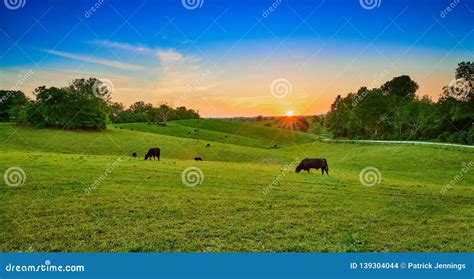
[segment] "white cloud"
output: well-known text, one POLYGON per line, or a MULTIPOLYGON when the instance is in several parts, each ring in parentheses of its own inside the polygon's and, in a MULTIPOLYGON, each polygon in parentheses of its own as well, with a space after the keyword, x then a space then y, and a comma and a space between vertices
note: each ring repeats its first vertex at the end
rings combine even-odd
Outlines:
POLYGON ((104 46, 104 47, 111 48, 124 49, 122 50, 132 51, 143 54, 153 55, 159 59, 162 62, 167 63, 165 62, 187 61, 192 63, 196 63, 202 61, 199 58, 191 55, 185 55, 176 50, 172 48, 164 48, 158 47, 152 48, 142 45, 134 45, 126 43, 118 42, 103 40, 96 40, 92 42, 92 43, 104 46))
POLYGON ((48 53, 59 56, 76 60, 92 63, 99 64, 111 67, 120 69, 133 70, 140 70, 145 69, 145 67, 138 65, 123 63, 119 61, 105 59, 92 56, 90 56, 75 54, 61 51, 51 50, 47 50, 48 53))
POLYGON ((158 49, 156 53, 157 57, 163 62, 177 61, 181 61, 184 60, 184 56, 180 53, 172 49, 165 50, 161 49, 158 49))
POLYGON ((131 51, 147 54, 153 53, 152 49, 145 46, 139 45, 133 45, 126 43, 116 42, 104 40, 96 40, 91 42, 91 43, 103 46, 103 47, 112 48, 117 48, 126 50, 131 51))

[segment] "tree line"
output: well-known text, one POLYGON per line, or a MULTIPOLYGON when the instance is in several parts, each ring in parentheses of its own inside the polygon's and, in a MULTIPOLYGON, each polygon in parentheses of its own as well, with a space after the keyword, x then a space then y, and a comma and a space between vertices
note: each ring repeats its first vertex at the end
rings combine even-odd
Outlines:
POLYGON ((350 93, 345 97, 337 96, 330 109, 325 121, 327 129, 337 138, 399 140, 430 140, 466 144, 474 144, 474 62, 460 62, 455 71, 455 78, 449 85, 445 86, 439 99, 435 102, 428 96, 417 97, 418 84, 406 75, 396 77, 385 83, 379 88, 372 88, 362 87, 355 93, 350 93))
POLYGON ((78 129, 91 130, 105 130, 108 123, 154 122, 164 125, 170 120, 199 118, 199 113, 183 106, 175 108, 165 103, 161 103, 158 107, 139 101, 126 108, 123 104, 111 102, 111 95, 110 88, 100 80, 95 78, 75 79, 67 87, 52 87, 40 86, 33 91, 34 99, 27 97, 22 91, 12 90, 0 90, 0 122, 15 122, 19 124, 44 128, 78 129))

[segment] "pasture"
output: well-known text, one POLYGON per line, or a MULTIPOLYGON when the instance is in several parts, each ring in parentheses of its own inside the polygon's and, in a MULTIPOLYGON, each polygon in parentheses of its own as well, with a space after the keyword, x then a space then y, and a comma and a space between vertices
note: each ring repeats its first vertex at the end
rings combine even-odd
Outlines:
POLYGON ((151 124, 113 124, 106 132, 65 131, 21 127, 10 124, 0 124, 0 169, 4 172, 12 166, 23 168, 26 178, 23 185, 11 187, 2 183, 0 187, 0 251, 332 251, 472 251, 474 247, 474 170, 468 169, 444 195, 440 193, 474 158, 474 153, 419 146, 338 144, 320 142, 312 135, 250 124, 214 121, 203 121, 200 141, 195 140, 193 124, 185 121, 173 121, 164 127, 151 124), (294 173, 294 166, 304 157, 326 157, 329 164, 329 176, 321 176, 320 171, 294 173), (365 167, 376 167, 381 173, 381 182, 373 186, 363 186, 358 176, 365 167), (198 167, 203 173, 202 183, 193 187, 186 186, 182 181, 182 172, 189 167, 198 167), (161 147, 161 161, 144 161, 143 156, 149 147, 161 147), (203 157, 203 162, 195 162, 193 157, 203 157), (132 158, 132 152, 138 152, 138 157, 132 158))

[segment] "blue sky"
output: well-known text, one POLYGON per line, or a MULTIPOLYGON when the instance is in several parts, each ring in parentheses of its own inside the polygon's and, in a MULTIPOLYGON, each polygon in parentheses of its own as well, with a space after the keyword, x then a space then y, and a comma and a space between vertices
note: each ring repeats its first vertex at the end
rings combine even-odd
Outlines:
POLYGON ((114 86, 113 100, 127 104, 140 100, 156 104, 163 101, 199 109, 205 116, 223 116, 269 114, 282 114, 292 109, 298 114, 325 113, 337 94, 346 94, 362 86, 375 87, 397 75, 407 74, 420 84, 419 94, 427 94, 435 98, 441 93, 441 88, 451 80, 457 63, 464 60, 472 62, 474 47, 474 1, 448 1, 434 0, 408 1, 402 0, 272 1, 180 0, 152 1, 114 1, 110 0, 86 1, 18 0, 24 5, 16 7, 0 5, 0 87, 10 88, 16 85, 20 74, 32 69, 34 75, 21 83, 20 89, 29 94, 39 85, 62 86, 77 77, 93 76, 110 80, 114 86), (271 86, 273 81, 284 79, 292 89, 284 96, 274 96, 271 86))

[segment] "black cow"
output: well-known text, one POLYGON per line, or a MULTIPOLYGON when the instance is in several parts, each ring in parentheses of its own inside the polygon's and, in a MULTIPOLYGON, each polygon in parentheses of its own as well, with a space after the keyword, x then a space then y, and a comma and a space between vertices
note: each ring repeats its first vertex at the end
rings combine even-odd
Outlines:
POLYGON ((197 161, 203 161, 201 157, 195 157, 194 160, 197 161))
POLYGON ((309 174, 311 168, 316 169, 321 169, 322 171, 322 175, 324 175, 324 171, 326 171, 327 176, 328 174, 328 164, 326 159, 324 158, 304 158, 296 168, 296 172, 298 173, 302 170, 306 170, 309 174))
POLYGON ((137 153, 133 152, 132 155, 132 157, 137 157, 137 153))
POLYGON ((210 147, 210 146, 209 142, 206 146, 206 147, 210 147))
POLYGON ((155 157, 157 157, 159 162, 160 158, 160 149, 158 148, 150 148, 146 154, 145 155, 145 159, 146 161, 149 157, 151 161, 152 156, 155 161, 155 157))

